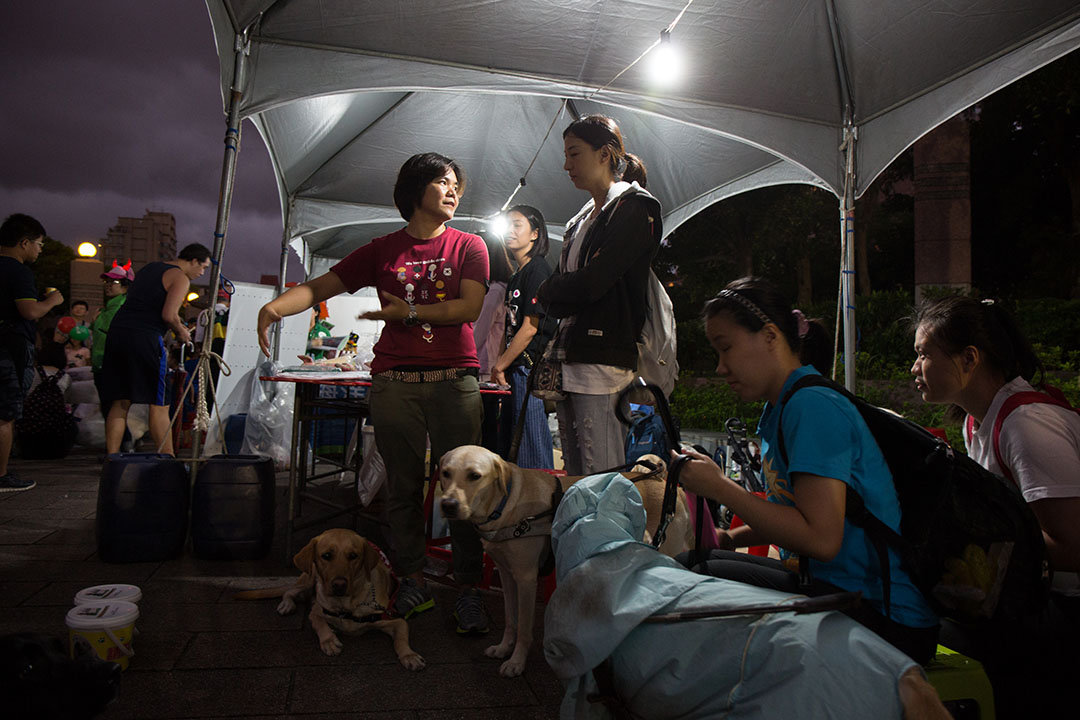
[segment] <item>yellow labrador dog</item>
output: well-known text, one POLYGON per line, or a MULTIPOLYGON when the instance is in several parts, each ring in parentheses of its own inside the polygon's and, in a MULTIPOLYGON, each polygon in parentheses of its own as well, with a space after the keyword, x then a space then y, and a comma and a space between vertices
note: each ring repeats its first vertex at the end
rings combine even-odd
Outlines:
POLYGON ((298 602, 314 592, 309 618, 324 653, 331 656, 339 654, 343 646, 336 633, 359 634, 373 628, 380 630, 390 636, 400 663, 409 670, 417 671, 425 667, 425 660, 409 646, 409 630, 405 619, 388 616, 396 581, 375 546, 353 531, 345 529, 330 529, 315 537, 294 556, 294 564, 303 573, 293 585, 243 591, 233 595, 235 599, 283 598, 276 609, 280 615, 294 613, 298 602))
MULTIPOLYGON (((486 656, 505 660, 498 669, 502 677, 514 677, 522 674, 532 642, 538 575, 542 564, 550 550, 550 535, 555 506, 563 491, 581 477, 556 477, 542 470, 522 469, 483 447, 470 445, 454 449, 441 456, 439 473, 443 490, 439 505, 445 518, 467 520, 480 531, 485 550, 498 567, 504 595, 505 627, 500 643, 486 648, 486 656)), ((689 548, 693 540, 685 497, 680 490, 676 514, 668 528, 665 542, 659 549, 672 556, 689 548)), ((665 472, 637 481, 646 508, 648 539, 656 531, 663 497, 665 472)), ((633 471, 625 475, 632 480, 641 474, 633 471)), ((665 464, 655 456, 650 456, 662 468, 665 464)))

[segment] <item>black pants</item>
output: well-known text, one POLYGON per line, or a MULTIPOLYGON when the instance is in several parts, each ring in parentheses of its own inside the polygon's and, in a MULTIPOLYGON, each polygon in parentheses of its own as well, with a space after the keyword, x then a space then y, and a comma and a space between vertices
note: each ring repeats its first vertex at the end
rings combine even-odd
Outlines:
MULTIPOLYGON (((682 554, 676 559, 697 573, 736 581, 755 586, 815 596, 844 592, 843 589, 813 578, 810 589, 800 588, 798 575, 784 567, 779 561, 725 550, 714 550, 703 560, 691 565, 693 552, 682 554)), ((902 625, 883 616, 867 603, 862 603, 858 607, 847 610, 845 614, 874 632, 920 664, 928 663, 936 653, 939 627, 917 628, 902 625)))

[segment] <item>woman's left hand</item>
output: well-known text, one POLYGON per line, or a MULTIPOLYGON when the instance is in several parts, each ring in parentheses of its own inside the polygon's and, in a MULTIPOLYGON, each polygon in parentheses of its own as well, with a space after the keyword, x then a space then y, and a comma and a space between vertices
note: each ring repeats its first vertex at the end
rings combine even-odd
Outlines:
POLYGON ((381 291, 380 295, 384 303, 380 310, 361 313, 357 319, 392 321, 399 321, 405 319, 409 313, 409 305, 405 300, 394 295, 386 291, 381 291))
MULTIPOLYGON (((695 494, 715 500, 722 501, 724 481, 728 481, 721 470, 710 457, 690 449, 683 449, 681 454, 691 458, 683 464, 679 473, 679 481, 686 490, 695 494)), ((680 452, 672 451, 672 460, 678 456, 680 452)))

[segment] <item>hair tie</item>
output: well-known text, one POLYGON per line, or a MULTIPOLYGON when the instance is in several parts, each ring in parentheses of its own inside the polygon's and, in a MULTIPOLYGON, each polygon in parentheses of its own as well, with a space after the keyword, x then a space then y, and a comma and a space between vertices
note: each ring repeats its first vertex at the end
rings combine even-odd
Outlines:
POLYGON ((809 331, 809 322, 803 313, 798 309, 793 309, 792 314, 795 318, 797 326, 797 334, 799 338, 805 338, 809 331))

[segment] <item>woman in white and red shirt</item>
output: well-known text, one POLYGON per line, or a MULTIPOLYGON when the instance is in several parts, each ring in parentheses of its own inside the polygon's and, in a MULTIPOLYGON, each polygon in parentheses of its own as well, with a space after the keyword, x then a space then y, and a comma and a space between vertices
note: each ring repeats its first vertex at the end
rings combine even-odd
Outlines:
MULTIPOLYGON (((332 296, 370 286, 378 288, 383 305, 379 311, 364 313, 360 318, 386 321, 374 350, 370 412, 377 445, 387 468, 394 569, 402 581, 394 610, 404 618, 435 605, 422 576, 425 556, 423 485, 428 474, 424 463, 428 435, 433 459, 459 445, 480 443, 482 411, 478 382, 478 361, 472 325, 480 313, 488 281, 489 259, 482 238, 445 226, 453 217, 465 184, 464 172, 454 160, 434 153, 415 154, 401 167, 394 191, 395 204, 408 225, 357 249, 323 275, 291 289, 259 310, 258 329, 262 350, 269 353, 268 327, 283 317, 305 311, 332 296)), ((451 521, 454 575, 463 589, 455 607, 459 633, 487 631, 488 620, 482 601, 473 586, 480 580, 483 553, 476 530, 465 522, 451 521)))
MULTIPOLYGON (((1029 625, 999 628, 992 647, 968 644, 973 639, 948 622, 943 624, 942 643, 983 661, 994 685, 999 717, 1059 717, 1080 666, 1080 460, 1080 413, 1037 393, 1033 383, 1042 372, 1041 362, 1013 319, 998 302, 954 295, 921 305, 914 318, 916 359, 911 371, 925 402, 957 405, 964 413, 965 442, 969 455, 987 469, 1004 477, 1020 491, 1042 527, 1053 580, 1049 604, 1029 625)), ((1075 695, 1069 713, 1075 714, 1075 695)))

